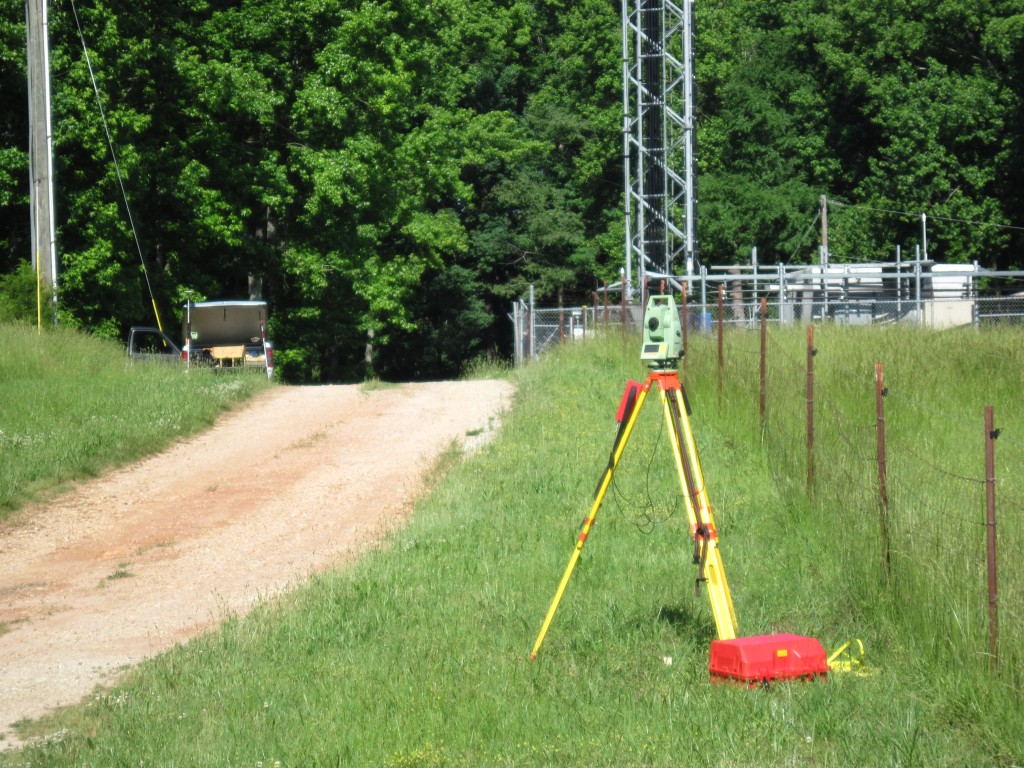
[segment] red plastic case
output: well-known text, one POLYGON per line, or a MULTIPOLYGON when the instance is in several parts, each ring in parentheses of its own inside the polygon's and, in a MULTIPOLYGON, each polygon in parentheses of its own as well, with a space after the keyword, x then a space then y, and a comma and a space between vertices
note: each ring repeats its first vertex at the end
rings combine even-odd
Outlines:
POLYGON ((790 634, 775 634, 724 640, 712 640, 709 667, 712 678, 756 683, 795 679, 810 679, 826 676, 829 670, 826 653, 819 641, 813 638, 790 634))

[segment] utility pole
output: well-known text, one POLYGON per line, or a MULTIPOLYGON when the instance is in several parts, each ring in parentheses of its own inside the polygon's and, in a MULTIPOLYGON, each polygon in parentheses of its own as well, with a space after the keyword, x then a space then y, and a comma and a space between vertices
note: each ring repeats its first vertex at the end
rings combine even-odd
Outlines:
POLYGON ((927 215, 923 212, 920 219, 921 221, 921 231, 922 249, 923 259, 927 262, 929 258, 928 253, 927 230, 927 215))
POLYGON ((827 259, 828 247, 828 218, 827 199, 825 195, 821 195, 820 199, 821 217, 821 238, 822 264, 827 259))
POLYGON ((827 278, 829 257, 828 242, 828 218, 827 199, 824 194, 820 197, 822 229, 822 244, 820 250, 820 258, 822 277, 821 285, 822 285, 824 312, 826 316, 828 312, 828 282, 827 278))
MULTIPOLYGON (((52 321, 56 323, 57 269, 53 182, 52 125, 50 106, 49 59, 47 0, 26 0, 27 56, 30 137, 29 144, 32 263, 40 289, 44 288, 52 293, 52 321)), ((43 311, 39 306, 39 321, 41 326, 43 311)))

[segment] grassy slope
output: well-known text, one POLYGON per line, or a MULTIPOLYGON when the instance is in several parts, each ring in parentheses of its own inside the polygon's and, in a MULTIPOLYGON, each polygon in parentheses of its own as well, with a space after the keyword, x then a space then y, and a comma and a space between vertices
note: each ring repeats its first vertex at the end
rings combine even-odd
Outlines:
MULTIPOLYGON (((928 617, 939 617, 942 593, 915 612, 906 585, 926 582, 945 555, 914 550, 908 517, 949 511, 936 502, 910 503, 910 478, 898 485, 899 579, 894 588, 882 588, 877 565, 877 507, 860 487, 870 480, 870 467, 843 436, 872 437, 873 400, 863 414, 843 391, 871 381, 861 362, 883 346, 917 367, 906 383, 933 364, 967 366, 980 347, 968 338, 953 360, 930 349, 950 338, 917 334, 850 336, 837 329, 819 337, 819 396, 826 414, 819 425, 819 475, 813 501, 803 495, 801 343, 798 334, 773 334, 769 434, 763 451, 756 424, 756 335, 731 338, 725 379, 728 395, 717 401, 711 341, 696 343, 689 367, 694 423, 742 634, 791 631, 819 636, 829 647, 855 633, 864 638, 878 674, 754 690, 709 683, 705 664, 714 629, 705 596, 693 596, 694 569, 657 408, 648 407, 537 661, 526 659, 571 548, 614 434, 613 414, 625 379, 643 377, 633 346, 610 342, 570 346, 518 375, 519 393, 499 439, 480 454, 451 468, 405 530, 349 570, 320 577, 303 589, 141 667, 124 686, 41 727, 69 729, 61 737, 6 760, 41 765, 575 765, 811 765, 1010 765, 1024 763, 1018 638, 1007 637, 1009 671, 994 679, 972 656, 974 646, 934 631, 928 617)), ((1007 337, 983 383, 1009 375, 999 398, 1016 391, 1015 337, 1007 337)), ((915 401, 892 420, 911 422, 907 436, 923 430, 915 401)), ((930 427, 922 450, 962 438, 930 427)))
POLYGON ((3 471, 0 475, 0 520, 25 502, 50 492, 68 482, 95 475, 110 467, 159 450, 177 438, 210 425, 218 413, 267 386, 262 376, 215 376, 210 372, 193 371, 186 376, 179 367, 154 365, 128 366, 123 347, 61 328, 41 334, 27 325, 0 324, 0 451, 3 457, 3 471))

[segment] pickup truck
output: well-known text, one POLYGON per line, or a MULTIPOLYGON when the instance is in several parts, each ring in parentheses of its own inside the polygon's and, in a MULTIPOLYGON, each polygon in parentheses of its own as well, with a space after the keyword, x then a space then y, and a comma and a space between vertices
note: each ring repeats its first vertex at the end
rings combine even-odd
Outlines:
POLYGON ((263 368, 269 378, 273 378, 273 343, 266 339, 267 304, 262 301, 211 301, 186 304, 182 320, 183 345, 179 346, 160 330, 152 327, 139 326, 130 328, 128 344, 128 355, 131 360, 153 360, 224 369, 263 368))

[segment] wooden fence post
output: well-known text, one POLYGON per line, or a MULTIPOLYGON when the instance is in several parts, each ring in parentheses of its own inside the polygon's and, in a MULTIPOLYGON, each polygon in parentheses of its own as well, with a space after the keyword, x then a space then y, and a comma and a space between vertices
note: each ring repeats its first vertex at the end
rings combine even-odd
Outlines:
POLYGON ((998 666, 998 612, 997 589, 997 554, 995 486, 994 442, 1000 431, 993 428, 994 419, 992 406, 987 406, 984 411, 985 417, 986 500, 988 587, 989 639, 990 663, 993 669, 998 666))
POLYGON ((884 398, 887 394, 883 379, 883 367, 882 363, 876 363, 875 368, 877 454, 880 506, 880 530, 882 554, 882 574, 886 587, 890 586, 891 576, 891 552, 888 516, 889 508, 887 489, 887 466, 884 403, 884 398))
POLYGON ((806 440, 807 464, 807 490, 809 494, 813 492, 814 470, 814 359, 816 352, 814 345, 814 325, 808 325, 807 332, 807 390, 806 394, 807 408, 807 436, 806 440))

